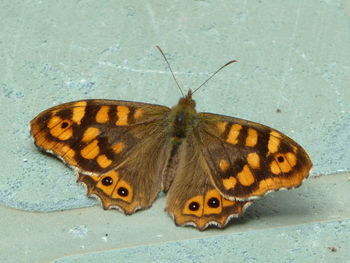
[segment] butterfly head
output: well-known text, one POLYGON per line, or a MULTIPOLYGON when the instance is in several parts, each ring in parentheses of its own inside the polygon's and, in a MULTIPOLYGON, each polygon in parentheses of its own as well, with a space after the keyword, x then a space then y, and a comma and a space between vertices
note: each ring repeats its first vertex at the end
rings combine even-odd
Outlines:
POLYGON ((196 104, 194 100, 192 99, 192 95, 193 93, 191 89, 189 89, 187 95, 181 98, 180 99, 178 105, 181 105, 183 107, 188 107, 194 109, 195 109, 196 104))

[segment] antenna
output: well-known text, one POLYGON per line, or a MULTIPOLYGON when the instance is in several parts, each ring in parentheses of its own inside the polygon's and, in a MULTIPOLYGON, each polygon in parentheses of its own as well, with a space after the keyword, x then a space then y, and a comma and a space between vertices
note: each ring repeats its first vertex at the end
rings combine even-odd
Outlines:
MULTIPOLYGON (((220 71, 227 66, 233 63, 238 62, 238 60, 231 60, 222 66, 217 70, 205 81, 197 88, 191 93, 193 94, 203 86, 212 78, 220 71)), ((160 52, 165 60, 172 75, 174 80, 176 83, 182 95, 183 97, 184 95, 184 94, 173 72, 169 62, 168 61, 164 53, 161 48, 157 45, 156 47, 160 52)))
POLYGON ((217 70, 205 81, 197 88, 191 93, 193 94, 203 86, 213 77, 220 71, 227 66, 233 63, 238 62, 237 60, 232 60, 228 62, 222 66, 217 70))
POLYGON ((168 61, 164 53, 161 48, 157 45, 156 47, 160 52, 164 58, 172 75, 182 95, 183 97, 184 95, 184 94, 173 72, 169 62, 168 61))

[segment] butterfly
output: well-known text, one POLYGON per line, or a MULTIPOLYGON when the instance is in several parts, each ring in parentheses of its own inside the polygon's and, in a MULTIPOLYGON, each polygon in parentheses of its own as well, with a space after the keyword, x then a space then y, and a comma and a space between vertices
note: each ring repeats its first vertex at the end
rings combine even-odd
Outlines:
POLYGON ((193 93, 190 89, 186 95, 181 97, 177 105, 170 108, 165 106, 120 100, 83 100, 66 103, 43 111, 30 122, 30 131, 36 145, 41 149, 58 157, 75 170, 77 177, 77 181, 86 185, 88 196, 94 196, 99 198, 104 209, 116 208, 128 215, 151 206, 160 191, 168 192, 166 210, 173 218, 176 225, 190 225, 202 230, 212 225, 222 228, 234 217, 241 216, 253 200, 273 191, 298 187, 308 175, 313 163, 303 148, 287 136, 276 130, 258 123, 232 117, 196 111, 196 104, 192 97, 193 93))

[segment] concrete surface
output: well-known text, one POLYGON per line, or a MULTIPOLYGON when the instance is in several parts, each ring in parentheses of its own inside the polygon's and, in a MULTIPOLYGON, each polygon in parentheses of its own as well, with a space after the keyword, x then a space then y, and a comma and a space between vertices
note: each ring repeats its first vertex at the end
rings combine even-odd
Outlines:
POLYGON ((213 262, 215 255, 236 254, 235 262, 252 262, 263 253, 267 261, 312 262, 349 261, 349 220, 349 176, 346 172, 350 170, 350 64, 350 1, 220 1, 94 1, 15 1, 0 1, 0 103, 1 107, 0 144, 1 175, 0 192, 2 223, 0 227, 0 262, 45 262, 63 257, 58 262, 80 262, 97 259, 109 263, 111 258, 137 260, 141 258, 146 248, 150 260, 165 261, 179 255, 183 261, 213 262), (309 180, 300 189, 270 195, 250 208, 246 216, 225 230, 211 230, 201 233, 191 228, 176 228, 163 211, 165 197, 160 198, 151 209, 128 217, 114 211, 103 211, 94 200, 86 198, 84 188, 76 184, 72 171, 58 161, 37 151, 29 136, 28 123, 39 112, 54 105, 73 100, 88 98, 104 98, 140 101, 171 106, 176 103, 180 95, 162 58, 154 45, 160 45, 166 53, 178 79, 185 89, 197 87, 214 71, 230 59, 241 61, 222 71, 195 95, 199 110, 235 116, 263 123, 282 131, 296 140, 309 152, 314 164, 312 176, 320 176, 309 180), (290 242, 291 237, 297 250, 283 250, 283 242, 290 242), (311 242, 313 232, 317 241, 314 254, 307 246, 311 242), (249 245, 249 240, 259 245, 259 249, 249 245), (271 242, 280 249, 271 249, 271 242), (337 247, 334 253, 327 247, 337 247))

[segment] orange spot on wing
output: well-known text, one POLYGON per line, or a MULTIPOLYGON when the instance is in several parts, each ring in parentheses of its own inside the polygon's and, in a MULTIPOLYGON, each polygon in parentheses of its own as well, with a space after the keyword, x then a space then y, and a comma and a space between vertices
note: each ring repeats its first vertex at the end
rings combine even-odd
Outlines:
POLYGON ((220 170, 224 173, 227 171, 230 166, 229 162, 224 159, 221 159, 219 163, 220 170))
POLYGON ((222 203, 223 207, 226 207, 234 205, 236 202, 234 201, 229 200, 224 198, 222 198, 222 203))
POLYGON ((120 180, 114 190, 112 196, 112 198, 115 198, 120 199, 126 202, 131 203, 133 196, 133 190, 130 184, 129 184, 124 180, 120 180), (120 189, 123 188, 127 190, 127 195, 123 196, 119 194, 118 190, 120 189))
POLYGON ((287 173, 291 171, 295 165, 296 165, 297 161, 296 155, 292 152, 290 152, 283 154, 284 153, 279 153, 274 156, 274 160, 271 162, 270 167, 271 172, 277 175, 278 174, 283 173, 287 173))
POLYGON ((219 129, 220 134, 224 133, 225 130, 228 123, 229 122, 218 122, 217 125, 218 131, 219 129))
POLYGON ((115 144, 112 146, 113 151, 117 154, 118 154, 123 151, 124 147, 125 149, 125 144, 121 142, 119 142, 115 144))
POLYGON ((285 155, 286 158, 291 167, 294 167, 296 165, 297 161, 296 156, 295 154, 291 152, 287 152, 285 155))
POLYGON ((100 150, 98 144, 98 140, 94 140, 82 149, 81 152, 80 151, 82 157, 86 159, 93 159, 99 154, 100 150))
POLYGON ((98 164, 101 168, 105 168, 112 164, 112 160, 108 159, 106 155, 102 154, 101 156, 100 154, 97 158, 97 162, 98 164))
POLYGON ((184 207, 183 210, 183 214, 188 215, 193 215, 199 217, 203 215, 203 197, 202 195, 198 195, 190 199, 186 202, 184 207), (194 211, 189 209, 189 207, 192 202, 194 202, 198 203, 199 207, 198 209, 194 211))
POLYGON ((142 109, 136 109, 134 114, 134 118, 137 119, 141 118, 143 116, 144 112, 142 109))
POLYGON ((116 125, 119 126, 123 126, 128 125, 128 115, 130 111, 128 107, 126 106, 117 106, 117 112, 118 120, 116 121, 116 125))
POLYGON ((253 184, 255 181, 254 175, 252 173, 248 165, 244 165, 242 171, 237 174, 237 177, 240 183, 245 186, 249 186, 253 184))
POLYGON ((220 214, 222 211, 221 195, 220 194, 216 189, 212 189, 207 192, 205 196, 204 207, 204 213, 205 215, 214 214, 220 214), (217 199, 219 203, 218 207, 210 207, 209 204, 210 199, 211 199, 213 198, 217 199))
POLYGON ((278 175, 282 173, 282 172, 278 164, 274 159, 270 164, 270 169, 273 174, 278 175))
POLYGON ((283 154, 281 153, 276 155, 275 158, 275 162, 279 164, 278 165, 280 169, 283 173, 287 173, 290 172, 297 162, 295 154, 291 152, 287 152, 289 153, 283 154))
POLYGON ((90 128, 86 129, 83 135, 82 142, 88 142, 97 137, 99 134, 100 133, 98 128, 92 127, 88 127, 90 128))
POLYGON ((80 124, 85 114, 86 107, 87 103, 86 101, 79 101, 81 102, 76 102, 73 106, 72 110, 73 112, 72 119, 75 123, 80 124))
POLYGON ((67 140, 69 139, 73 136, 73 132, 72 128, 68 128, 70 129, 67 129, 57 136, 58 138, 59 139, 65 141, 63 140, 67 140))
POLYGON ((249 147, 253 147, 257 144, 258 138, 258 134, 256 130, 251 128, 248 128, 248 133, 246 139, 245 145, 249 147))
POLYGON ((73 130, 71 126, 72 126, 73 122, 70 120, 63 120, 59 117, 57 116, 53 116, 49 121, 47 126, 49 129, 50 134, 54 137, 59 139, 60 140, 66 140, 70 139, 73 135, 73 130))
POLYGON ((279 148, 281 141, 282 135, 279 133, 275 131, 271 131, 270 134, 268 144, 268 151, 269 149, 268 155, 271 154, 276 153, 279 149, 279 148))
POLYGON ((105 123, 109 121, 109 113, 110 107, 108 106, 101 106, 101 107, 97 113, 95 118, 96 120, 96 122, 101 123, 105 123))
POLYGON ((53 116, 49 121, 47 127, 50 129, 61 123, 63 121, 62 118, 61 118, 57 116, 53 116))
POLYGON ((237 139, 240 133, 240 131, 242 128, 242 126, 238 124, 235 124, 231 126, 229 133, 226 140, 227 142, 232 144, 236 144, 238 143, 238 139, 237 139))
POLYGON ((258 154, 256 153, 249 153, 247 157, 247 161, 251 168, 256 169, 260 168, 260 158, 258 154))
POLYGON ((235 177, 231 176, 229 178, 225 179, 223 179, 223 184, 224 186, 227 190, 232 189, 236 186, 237 182, 237 179, 235 177))
POLYGON ((272 154, 277 152, 279 150, 280 140, 280 139, 275 137, 270 134, 269 140, 268 143, 268 154, 272 154))
POLYGON ((111 195, 118 181, 119 175, 116 171, 113 170, 105 174, 101 177, 99 177, 99 180, 97 184, 96 183, 96 187, 100 189, 107 195, 111 195), (102 182, 103 179, 107 177, 110 177, 110 180, 112 180, 112 183, 108 185, 104 185, 102 182))

